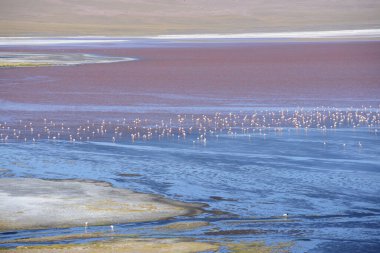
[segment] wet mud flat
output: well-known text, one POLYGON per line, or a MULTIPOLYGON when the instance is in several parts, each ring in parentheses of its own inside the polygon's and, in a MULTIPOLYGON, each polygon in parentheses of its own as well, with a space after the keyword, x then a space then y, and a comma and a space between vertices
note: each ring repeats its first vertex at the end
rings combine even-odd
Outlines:
POLYGON ((26 229, 57 228, 79 226, 100 225, 109 225, 118 223, 122 223, 159 220, 181 215, 192 215, 202 213, 201 204, 192 204, 168 200, 158 196, 133 192, 128 190, 114 188, 109 184, 101 182, 96 182, 76 180, 49 180, 18 178, 1 178, 0 194, 1 204, 0 211, 0 230, 4 231, 26 229))
MULTIPOLYGON (((84 233, 76 234, 14 239, 0 242, 0 244, 25 244, 14 248, 0 248, 2 252, 128 252, 219 252, 224 249, 230 252, 244 252, 248 250, 254 252, 288 252, 294 243, 281 243, 269 245, 259 241, 249 242, 231 242, 223 243, 217 240, 199 240, 188 237, 184 238, 142 238, 133 234, 119 234, 114 232, 114 226, 110 225, 111 231, 107 233, 87 232, 87 227, 91 226, 159 220, 171 218, 175 216, 200 214, 203 210, 201 204, 193 204, 169 200, 154 195, 138 193, 127 190, 114 188, 108 183, 94 181, 76 180, 48 180, 28 178, 1 178, 0 183, 0 199, 2 204, 0 210, 0 231, 6 231, 36 229, 59 228, 84 226, 84 233), (85 243, 76 243, 81 240, 91 240, 85 243)), ((187 231, 211 225, 207 222, 176 222, 155 228, 159 231, 173 230, 178 231, 187 231)))
POLYGON ((268 253, 280 253, 290 252, 290 250, 293 245, 292 243, 279 243, 272 245, 267 245, 261 241, 251 242, 243 242, 239 243, 227 242, 224 243, 212 241, 196 241, 192 239, 180 238, 121 238, 100 242, 95 242, 84 244, 71 244, 39 246, 21 246, 14 249, 5 249, 0 252, 38 253, 37 252, 92 252, 96 253, 111 252, 116 253, 121 252, 125 253, 140 252, 154 253, 159 252, 165 253, 174 252, 196 253, 197 252, 222 252, 241 253, 245 252, 268 253))

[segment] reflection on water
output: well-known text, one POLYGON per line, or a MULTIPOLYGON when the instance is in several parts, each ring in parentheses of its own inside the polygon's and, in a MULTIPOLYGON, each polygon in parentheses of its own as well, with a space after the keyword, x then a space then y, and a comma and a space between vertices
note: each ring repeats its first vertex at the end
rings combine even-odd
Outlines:
MULTIPOLYGON (((164 121, 136 119, 132 121, 120 119, 109 122, 104 121, 70 125, 46 120, 32 122, 22 121, 2 122, 0 127, 3 141, 0 145, 1 167, 9 169, 6 176, 49 178, 81 178, 107 181, 118 187, 131 189, 142 192, 155 193, 177 200, 208 203, 207 213, 194 217, 180 217, 175 220, 209 221, 209 225, 186 231, 159 230, 155 228, 173 221, 166 221, 116 225, 117 233, 129 233, 155 237, 190 237, 203 239, 234 240, 296 241, 295 252, 348 251, 370 252, 379 248, 380 208, 380 185, 379 110, 320 110, 310 108, 305 110, 265 110, 247 115, 243 113, 200 115, 173 115, 164 121), (14 132, 21 137, 15 138, 14 132), (5 142, 5 135, 9 136, 5 142)), ((58 235, 82 232, 83 227, 57 230, 19 231, 15 234, 5 233, 0 235, 1 240, 48 235, 58 235)), ((90 227, 91 232, 108 231, 108 227, 90 227)), ((5 244, 12 247, 19 244, 5 244)))

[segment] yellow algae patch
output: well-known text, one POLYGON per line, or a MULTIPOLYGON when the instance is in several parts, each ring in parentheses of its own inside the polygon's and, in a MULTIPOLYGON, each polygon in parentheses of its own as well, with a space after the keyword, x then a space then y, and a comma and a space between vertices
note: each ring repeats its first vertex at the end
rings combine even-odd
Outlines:
POLYGON ((129 253, 133 252, 150 253, 183 252, 187 253, 208 251, 206 252, 217 252, 222 246, 228 248, 228 252, 235 253, 286 253, 290 252, 291 248, 294 244, 293 242, 283 242, 273 245, 267 245, 263 242, 259 241, 253 242, 229 243, 211 242, 198 242, 192 239, 180 238, 162 238, 158 239, 152 238, 131 238, 136 236, 134 235, 113 234, 93 233, 87 234, 79 234, 60 236, 54 236, 38 238, 22 239, 13 240, 5 243, 48 242, 60 241, 73 239, 102 238, 111 237, 113 240, 100 241, 82 244, 63 244, 32 246, 20 246, 14 249, 2 249, 1 252, 32 253, 58 252, 59 253, 74 252, 109 253, 107 252, 118 253, 129 253))
POLYGON ((20 62, 0 62, 0 68, 6 68, 23 67, 35 67, 48 66, 52 66, 52 64, 44 63, 38 63, 20 62))
POLYGON ((89 226, 96 225, 109 225, 118 223, 122 223, 159 220, 185 215, 194 215, 202 212, 202 205, 169 200, 156 195, 137 193, 124 189, 115 188, 105 182, 72 180, 45 180, 29 178, 0 178, 0 230, 34 229, 63 227, 84 226, 86 221, 89 226))
POLYGON ((107 242, 100 242, 85 244, 75 244, 61 245, 17 247, 16 249, 2 251, 2 252, 31 253, 44 253, 48 252, 63 253, 73 252, 90 253, 105 253, 109 252, 116 253, 133 253, 137 252, 146 253, 167 253, 171 252, 192 253, 206 251, 216 252, 220 247, 216 244, 204 242, 187 241, 180 239, 123 239, 121 240, 115 240, 107 242))
POLYGON ((200 227, 204 227, 209 225, 209 222, 202 221, 198 221, 196 222, 177 222, 173 223, 163 226, 156 227, 157 230, 188 230, 195 229, 200 227))

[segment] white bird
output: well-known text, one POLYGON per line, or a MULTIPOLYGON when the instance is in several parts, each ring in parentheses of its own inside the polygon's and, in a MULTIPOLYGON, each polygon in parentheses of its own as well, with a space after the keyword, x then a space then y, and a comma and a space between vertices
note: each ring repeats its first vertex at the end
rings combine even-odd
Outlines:
POLYGON ((112 225, 110 225, 111 231, 114 232, 114 226, 112 225))

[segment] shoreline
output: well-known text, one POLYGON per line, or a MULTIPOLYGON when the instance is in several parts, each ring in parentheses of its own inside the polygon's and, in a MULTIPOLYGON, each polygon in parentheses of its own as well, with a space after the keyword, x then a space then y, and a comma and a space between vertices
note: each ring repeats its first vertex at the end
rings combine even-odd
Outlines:
MULTIPOLYGON (((236 242, 230 241, 224 242, 220 242, 216 240, 198 240, 191 238, 183 238, 179 237, 169 238, 129 238, 132 236, 115 234, 114 237, 110 236, 108 237, 112 239, 77 244, 72 242, 61 244, 39 245, 21 246, 13 248, 0 248, 1 252, 23 252, 28 253, 39 252, 85 252, 98 253, 108 252, 117 253, 150 252, 154 253, 159 252, 182 252, 187 253, 206 252, 218 252, 223 248, 235 253, 246 252, 288 252, 294 246, 294 242, 277 242, 269 245, 261 241, 236 242)), ((69 238, 86 237, 82 235, 75 235, 68 237, 66 236, 56 237, 55 240, 64 240, 69 238)))
POLYGON ((348 40, 359 41, 367 40, 370 41, 380 39, 380 29, 357 29, 353 30, 327 30, 305 31, 271 32, 241 33, 203 33, 187 34, 166 34, 150 36, 105 36, 46 36, 4 36, 0 37, 0 46, 33 46, 72 45, 120 43, 134 43, 141 40, 155 43, 160 42, 176 42, 209 43, 234 42, 230 40, 248 42, 272 42, 307 42, 334 41, 343 42, 348 40))

